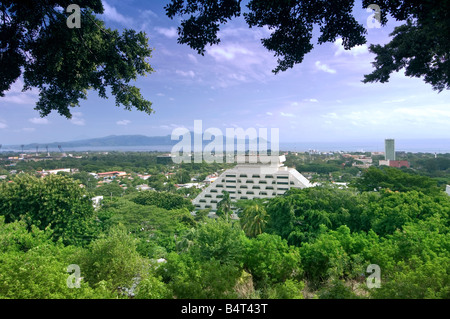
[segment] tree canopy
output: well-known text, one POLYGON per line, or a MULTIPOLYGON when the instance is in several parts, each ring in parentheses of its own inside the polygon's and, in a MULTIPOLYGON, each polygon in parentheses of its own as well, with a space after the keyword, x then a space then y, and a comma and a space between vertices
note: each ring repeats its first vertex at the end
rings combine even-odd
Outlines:
POLYGON ((80 26, 71 27, 67 20, 72 19, 71 11, 67 10, 72 1, 26 1, 8 0, 0 2, 0 97, 23 75, 24 84, 23 91, 35 88, 39 91, 39 99, 35 108, 42 117, 49 115, 54 110, 67 118, 71 118, 71 108, 79 105, 80 99, 86 99, 88 90, 97 90, 100 97, 107 98, 107 88, 115 96, 116 106, 122 105, 128 110, 133 108, 151 114, 153 111, 151 107, 152 103, 144 98, 137 87, 128 83, 153 71, 147 60, 151 55, 151 50, 145 33, 127 29, 122 32, 105 27, 104 23, 95 15, 103 13, 102 0, 87 0, 78 2, 80 26))
POLYGON ((64 243, 75 244, 85 244, 95 237, 96 226, 95 215, 91 199, 88 193, 69 177, 57 175, 51 175, 41 179, 25 174, 16 175, 11 183, 0 183, 0 215, 5 217, 5 222, 11 222, 19 220, 24 220, 27 224, 29 228, 35 226, 42 230, 49 228, 53 232, 52 237, 56 240, 61 239, 64 243))
POLYGON ((416 181, 417 175, 398 170, 387 179, 383 170, 377 169, 373 175, 358 177, 370 186, 367 190, 343 189, 327 186, 291 190, 272 199, 239 201, 229 206, 232 212, 237 206, 240 220, 217 218, 194 218, 178 195, 145 191, 106 198, 102 206, 95 211, 86 190, 68 176, 51 175, 41 179, 20 173, 10 181, 0 181, 0 298, 25 299, 107 299, 155 299, 159 298, 190 299, 238 299, 361 298, 420 298, 449 299, 450 231, 450 197, 443 191, 435 192, 433 183, 416 181), (370 265, 379 265, 380 287, 372 288, 367 285, 371 272, 367 270, 370 265), (69 271, 70 266, 78 266, 78 273, 69 271), (241 227, 245 224, 262 226, 266 227, 241 227), (70 287, 69 282, 78 283, 80 287, 70 287), (398 183, 401 178, 405 178, 405 184, 398 183))
MULTIPOLYGON (((369 50, 377 55, 374 64, 375 70, 370 74, 365 76, 363 82, 387 82, 392 72, 405 69, 407 77, 424 77, 424 81, 432 85, 435 90, 441 91, 449 86, 449 47, 450 21, 448 17, 449 1, 411 0, 394 1, 384 0, 376 2, 381 11, 376 13, 382 25, 386 25, 388 15, 399 21, 406 21, 404 25, 397 27, 391 35, 393 39, 386 45, 371 45, 369 50)), ((353 16, 354 0, 323 1, 319 0, 308 1, 292 0, 273 1, 257 0, 249 0, 243 15, 249 27, 267 27, 271 32, 270 36, 261 40, 263 46, 278 58, 278 65, 272 72, 285 71, 302 62, 304 58, 315 47, 312 43, 314 27, 320 28, 318 44, 333 42, 341 36, 344 48, 348 50, 355 46, 365 44, 367 31, 353 16)), ((204 54, 206 46, 221 43, 218 34, 220 27, 234 18, 241 16, 243 9, 240 0, 173 0, 165 7, 167 16, 172 19, 178 16, 183 18, 178 29, 179 43, 188 45, 200 54, 204 54)), ((363 9, 372 8, 372 0, 362 0, 363 9)))

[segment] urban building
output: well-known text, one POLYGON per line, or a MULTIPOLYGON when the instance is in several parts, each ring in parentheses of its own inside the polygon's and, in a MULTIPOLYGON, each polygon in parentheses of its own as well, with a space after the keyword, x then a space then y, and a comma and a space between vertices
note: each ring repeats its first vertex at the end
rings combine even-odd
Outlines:
POLYGON ((393 139, 386 139, 385 142, 385 160, 394 161, 396 160, 395 147, 395 140, 393 139))
POLYGON ((390 160, 389 162, 389 166, 392 167, 396 167, 398 168, 405 167, 409 168, 410 167, 410 163, 408 161, 402 160, 390 160))
POLYGON ((380 160, 379 162, 379 166, 387 166, 399 168, 404 167, 410 168, 410 164, 408 161, 400 160, 396 161, 392 160, 380 160))
POLYGON ((99 173, 97 174, 98 178, 106 178, 119 177, 123 177, 127 176, 127 174, 126 172, 114 171, 113 172, 109 172, 99 173))
POLYGON ((96 209, 100 208, 101 204, 101 203, 103 200, 103 196, 97 196, 92 198, 93 203, 93 207, 96 209))
POLYGON ((449 196, 450 194, 450 185, 446 185, 446 192, 449 196))
POLYGON ((241 199, 270 198, 283 194, 291 188, 304 188, 313 186, 308 179, 293 168, 284 167, 285 156, 268 156, 272 159, 268 162, 266 157, 263 162, 256 154, 251 156, 246 156, 245 162, 237 164, 234 168, 225 171, 213 182, 207 187, 192 201, 197 210, 210 208, 212 212, 217 211, 217 205, 223 196, 222 192, 227 191, 230 195, 231 201, 236 201, 241 199), (255 159, 249 160, 254 156, 258 157, 255 162, 255 159))
POLYGON ((56 175, 61 172, 62 173, 69 173, 69 174, 74 172, 78 170, 68 168, 70 169, 59 169, 38 171, 37 173, 38 173, 42 176, 52 175, 56 175))

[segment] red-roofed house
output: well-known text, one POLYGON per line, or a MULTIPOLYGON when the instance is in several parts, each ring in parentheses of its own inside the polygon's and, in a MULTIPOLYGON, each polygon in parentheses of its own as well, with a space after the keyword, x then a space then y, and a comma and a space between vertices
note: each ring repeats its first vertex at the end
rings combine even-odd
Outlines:
POLYGON ((109 172, 99 173, 97 174, 99 178, 105 178, 116 177, 120 177, 127 176, 127 174, 126 172, 112 171, 114 172, 109 172))

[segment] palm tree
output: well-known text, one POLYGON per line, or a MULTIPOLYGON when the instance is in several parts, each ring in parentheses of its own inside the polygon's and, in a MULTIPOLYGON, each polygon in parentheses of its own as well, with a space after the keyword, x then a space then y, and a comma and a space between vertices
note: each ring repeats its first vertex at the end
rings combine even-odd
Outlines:
POLYGON ((228 215, 231 210, 231 205, 232 205, 230 197, 230 194, 226 191, 222 191, 223 197, 221 201, 217 204, 217 208, 219 209, 225 214, 227 222, 228 222, 228 215))
POLYGON ((268 220, 268 215, 263 205, 257 203, 247 206, 243 211, 240 220, 241 226, 245 233, 249 237, 255 237, 263 232, 268 220))

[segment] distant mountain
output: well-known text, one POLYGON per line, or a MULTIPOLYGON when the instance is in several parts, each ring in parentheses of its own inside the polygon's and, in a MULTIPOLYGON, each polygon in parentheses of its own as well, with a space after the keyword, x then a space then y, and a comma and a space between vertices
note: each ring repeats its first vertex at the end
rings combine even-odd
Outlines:
MULTIPOLYGON (((119 136, 115 135, 105 137, 62 142, 42 143, 33 143, 24 145, 24 150, 35 150, 37 145, 41 150, 47 146, 52 149, 60 147, 64 148, 85 147, 105 147, 128 146, 142 146, 165 145, 175 145, 178 141, 172 141, 170 135, 164 136, 156 136, 152 137, 141 135, 123 135, 119 136)), ((4 145, 3 148, 8 149, 20 149, 22 145, 4 145)))
MULTIPOLYGON (((171 135, 163 136, 126 135, 112 135, 105 137, 64 142, 42 143, 33 143, 24 145, 24 151, 35 150, 37 145, 41 151, 47 146, 51 149, 59 148, 60 145, 63 149, 67 148, 82 147, 116 147, 139 146, 173 146, 180 142, 181 138, 178 140, 172 140, 171 135)), ((21 145, 4 145, 3 149, 21 149, 21 145)), ((212 142, 208 139, 207 141, 203 141, 203 146, 212 142)), ((191 132, 191 142, 194 143, 194 134, 191 132)), ((223 144, 225 148, 226 137, 223 135, 223 144)), ((258 141, 264 142, 265 140, 257 138, 258 141)), ((237 142, 236 137, 234 142, 237 142)), ((218 136, 214 138, 221 138, 218 136)))

